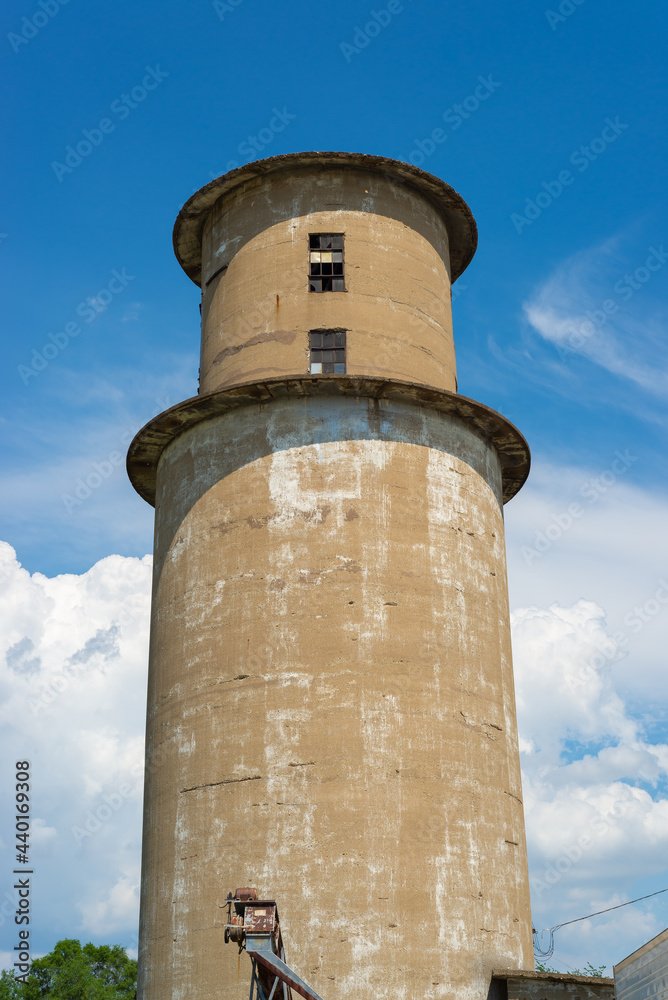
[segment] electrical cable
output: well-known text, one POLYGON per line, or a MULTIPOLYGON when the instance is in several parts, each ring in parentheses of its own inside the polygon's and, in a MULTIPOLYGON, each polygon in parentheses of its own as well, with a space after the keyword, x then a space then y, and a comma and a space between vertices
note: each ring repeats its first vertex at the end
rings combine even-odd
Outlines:
POLYGON ((533 930, 534 953, 536 957, 550 959, 554 952, 554 935, 556 931, 563 927, 573 923, 582 921, 590 918, 646 899, 668 891, 668 887, 627 902, 610 907, 600 911, 578 918, 561 923, 551 928, 545 928, 540 931, 533 930), (541 938, 543 934, 549 932, 550 935, 548 948, 544 950, 541 947, 541 938))

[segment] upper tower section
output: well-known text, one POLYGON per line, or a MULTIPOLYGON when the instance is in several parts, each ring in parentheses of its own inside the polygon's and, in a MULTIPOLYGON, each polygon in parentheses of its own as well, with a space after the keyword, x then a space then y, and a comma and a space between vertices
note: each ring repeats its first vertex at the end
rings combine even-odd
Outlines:
POLYGON ((202 289, 201 395, 245 383, 284 376, 343 374, 398 379, 456 392, 456 372, 451 313, 451 285, 471 261, 477 242, 476 224, 465 201, 442 180, 403 162, 363 154, 310 152, 290 154, 253 162, 218 178, 192 196, 178 215, 174 231, 174 250, 184 270, 202 289))

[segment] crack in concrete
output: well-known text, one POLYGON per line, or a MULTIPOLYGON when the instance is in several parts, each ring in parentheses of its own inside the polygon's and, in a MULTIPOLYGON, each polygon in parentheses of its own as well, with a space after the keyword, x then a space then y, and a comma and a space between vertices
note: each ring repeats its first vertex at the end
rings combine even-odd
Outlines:
POLYGON ((227 779, 217 782, 207 783, 189 788, 183 789, 181 791, 182 793, 207 787, 213 787, 233 783, 237 783, 256 780, 260 780, 264 777, 260 775, 255 775, 241 778, 227 779))

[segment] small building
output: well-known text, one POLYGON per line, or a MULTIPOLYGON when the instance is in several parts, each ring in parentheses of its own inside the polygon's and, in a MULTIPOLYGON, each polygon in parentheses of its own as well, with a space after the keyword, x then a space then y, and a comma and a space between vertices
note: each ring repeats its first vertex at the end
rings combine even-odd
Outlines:
POLYGON ((616 1000, 668 1000, 668 927, 655 937, 613 967, 616 1000))

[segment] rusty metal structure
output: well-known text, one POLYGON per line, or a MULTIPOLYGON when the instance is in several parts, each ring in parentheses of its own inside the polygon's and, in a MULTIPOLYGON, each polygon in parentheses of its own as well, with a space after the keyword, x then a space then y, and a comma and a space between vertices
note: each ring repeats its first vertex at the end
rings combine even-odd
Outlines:
POLYGON ((202 291, 200 392, 150 421, 129 447, 128 468, 134 487, 156 509, 140 929, 139 1000, 245 997, 247 989, 223 940, 228 921, 222 888, 243 881, 279 898, 295 964, 328 1000, 371 994, 379 998, 486 1000, 494 969, 533 969, 528 880, 512 672, 502 510, 529 474, 529 451, 522 435, 498 413, 458 393, 450 289, 476 251, 476 225, 465 201, 441 180, 408 164, 360 153, 297 153, 248 164, 204 186, 186 203, 175 224, 174 245, 179 264, 202 291))
POLYGON ((292 989, 305 1000, 323 1000, 286 962, 285 951, 283 943, 276 900, 259 900, 256 888, 242 888, 228 894, 228 922, 225 928, 225 943, 232 941, 238 944, 240 953, 245 950, 251 959, 252 969, 251 975, 250 1000, 273 1000, 278 988, 284 1000, 292 1000, 292 989))

